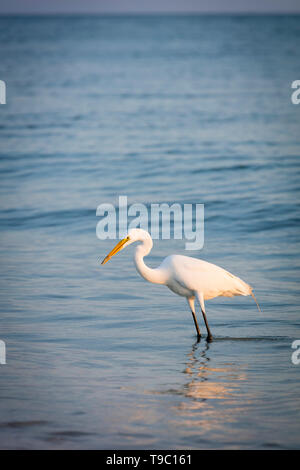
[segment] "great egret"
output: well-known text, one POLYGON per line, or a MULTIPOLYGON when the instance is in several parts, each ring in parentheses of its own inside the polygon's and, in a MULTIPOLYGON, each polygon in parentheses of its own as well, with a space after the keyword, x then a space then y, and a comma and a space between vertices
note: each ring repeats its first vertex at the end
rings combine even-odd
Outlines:
POLYGON ((149 254, 153 246, 152 238, 148 232, 142 229, 137 228, 129 230, 128 235, 117 244, 104 259, 101 264, 105 264, 113 256, 124 248, 137 241, 142 242, 136 248, 134 258, 135 265, 137 270, 144 279, 153 283, 166 285, 172 291, 181 296, 186 297, 192 313, 198 339, 200 339, 201 335, 195 312, 195 299, 196 297, 200 305, 207 331, 207 341, 212 340, 212 335, 206 317, 204 301, 210 299, 220 296, 231 297, 238 295, 248 296, 252 295, 260 311, 259 306, 250 286, 242 280, 220 267, 205 261, 181 255, 171 255, 165 258, 159 267, 155 269, 149 268, 144 262, 143 258, 149 254))

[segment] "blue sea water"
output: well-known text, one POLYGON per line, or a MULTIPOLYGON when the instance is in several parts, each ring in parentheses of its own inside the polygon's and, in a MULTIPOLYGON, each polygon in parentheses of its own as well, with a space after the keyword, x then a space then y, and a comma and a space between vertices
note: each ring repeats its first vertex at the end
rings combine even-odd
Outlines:
POLYGON ((299 388, 300 366, 291 362, 293 340, 300 339, 299 300, 299 277, 300 261, 299 212, 300 105, 291 104, 291 83, 300 78, 300 16, 84 16, 0 17, 0 79, 7 83, 7 105, 0 105, 0 337, 6 344, 7 365, 0 365, 0 447, 7 449, 104 449, 205 449, 270 449, 300 448, 300 409, 299 388), (184 252, 184 240, 157 240, 147 262, 154 267, 168 254, 179 253, 198 257, 220 265, 252 284, 263 313, 259 313, 252 298, 216 299, 206 302, 208 320, 215 339, 212 343, 197 342, 192 318, 185 300, 172 294, 167 288, 147 283, 134 271, 132 246, 101 267, 99 262, 115 244, 112 240, 100 241, 96 236, 96 207, 103 202, 117 204, 119 195, 127 195, 129 203, 201 203, 205 205, 205 242, 202 251, 184 252))

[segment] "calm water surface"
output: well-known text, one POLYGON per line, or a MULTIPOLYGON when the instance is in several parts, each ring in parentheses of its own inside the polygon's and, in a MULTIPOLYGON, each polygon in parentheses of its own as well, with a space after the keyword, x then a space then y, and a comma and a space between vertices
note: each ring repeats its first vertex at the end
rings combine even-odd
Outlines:
POLYGON ((300 448, 299 367, 291 362, 291 342, 300 338, 299 303, 299 207, 300 107, 291 104, 291 82, 300 78, 300 17, 0 17, 0 78, 7 82, 7 104, 0 107, 0 238, 0 336, 7 346, 7 365, 0 365, 0 448, 120 448, 162 448, 185 449, 222 448, 300 448), (130 202, 205 203, 205 244, 202 251, 184 252, 184 241, 156 241, 147 262, 154 267, 169 253, 187 254, 217 263, 251 283, 264 313, 259 314, 251 298, 215 299, 207 303, 207 314, 215 341, 197 343, 192 318, 184 299, 171 294, 165 287, 148 284, 137 275, 132 260, 132 246, 101 268, 99 262, 113 246, 113 241, 102 242, 96 238, 96 207, 103 202, 117 203, 119 195, 127 195, 130 202))

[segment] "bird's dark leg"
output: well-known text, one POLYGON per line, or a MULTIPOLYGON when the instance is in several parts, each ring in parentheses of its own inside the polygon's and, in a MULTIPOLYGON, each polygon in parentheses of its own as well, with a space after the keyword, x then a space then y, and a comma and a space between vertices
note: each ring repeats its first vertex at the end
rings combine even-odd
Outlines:
POLYGON ((207 340, 208 342, 212 341, 213 338, 209 328, 206 316, 205 311, 204 297, 202 292, 197 292, 196 294, 200 305, 204 321, 206 326, 207 332, 207 340))
POLYGON ((208 336, 207 334, 207 341, 211 342, 213 338, 210 330, 208 324, 205 312, 201 309, 204 320, 206 327, 208 336))
POLYGON ((197 333, 197 341, 199 341, 201 337, 201 334, 199 326, 197 320, 195 312, 195 306, 194 301, 195 303, 195 297, 190 297, 188 298, 187 299, 188 303, 192 313, 195 326, 197 333))
POLYGON ((192 313, 195 326, 197 333, 197 337, 198 341, 200 340, 201 336, 200 328, 199 327, 195 313, 195 311, 194 313, 192 309, 192 313))

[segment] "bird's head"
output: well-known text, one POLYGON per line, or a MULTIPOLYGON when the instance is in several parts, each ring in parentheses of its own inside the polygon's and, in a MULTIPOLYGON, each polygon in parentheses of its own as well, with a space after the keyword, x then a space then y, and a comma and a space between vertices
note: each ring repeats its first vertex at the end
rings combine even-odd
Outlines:
POLYGON ((124 239, 120 240, 117 244, 103 260, 101 263, 102 265, 109 261, 113 256, 124 248, 137 241, 146 242, 150 242, 151 240, 151 247, 152 245, 152 240, 148 232, 142 229, 136 228, 134 228, 129 230, 127 235, 124 239))

